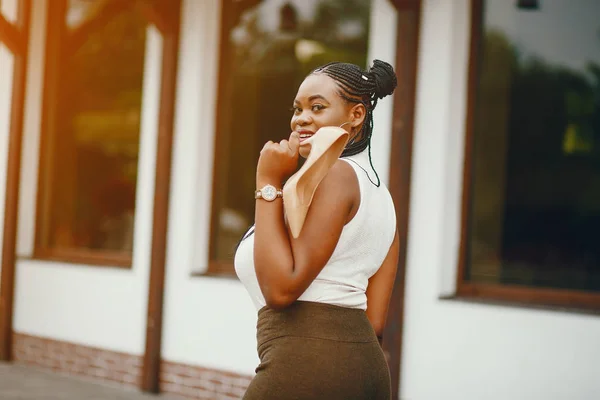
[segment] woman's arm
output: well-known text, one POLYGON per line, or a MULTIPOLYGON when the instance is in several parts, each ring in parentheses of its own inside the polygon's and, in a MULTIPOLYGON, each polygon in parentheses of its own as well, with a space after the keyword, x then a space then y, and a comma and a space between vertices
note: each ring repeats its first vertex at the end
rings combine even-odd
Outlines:
MULTIPOLYGON (((284 308, 298 299, 320 272, 331 256, 337 244, 342 231, 356 202, 360 197, 357 178, 351 166, 342 161, 337 161, 324 178, 316 190, 301 233, 297 239, 293 239, 286 226, 284 219, 283 201, 279 199, 272 202, 257 200, 255 210, 254 262, 258 281, 267 305, 272 308, 284 308)), ((257 177, 258 188, 275 182, 257 177)))
POLYGON ((399 241, 398 232, 396 231, 394 239, 386 257, 379 270, 370 278, 366 292, 367 298, 367 316, 373 327, 377 336, 381 338, 385 326, 389 304, 396 276, 399 251, 399 241))

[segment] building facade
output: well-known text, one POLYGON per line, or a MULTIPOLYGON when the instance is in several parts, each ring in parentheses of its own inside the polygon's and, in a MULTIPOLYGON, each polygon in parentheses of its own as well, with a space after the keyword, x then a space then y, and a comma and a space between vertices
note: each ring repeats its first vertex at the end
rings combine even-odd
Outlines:
POLYGON ((376 109, 372 153, 374 166, 394 196, 401 240, 400 264, 384 340, 396 398, 415 400, 460 399, 600 399, 600 319, 600 24, 600 4, 593 0, 319 0, 165 1, 1 0, 0 29, 0 237, 3 243, 0 282, 0 358, 134 385, 145 391, 178 393, 195 398, 239 399, 256 368, 255 310, 232 270, 232 255, 238 240, 252 222, 254 169, 262 143, 288 136, 291 103, 299 82, 313 68, 333 59, 366 65, 377 58, 394 64, 400 82, 394 97, 380 101, 376 109))

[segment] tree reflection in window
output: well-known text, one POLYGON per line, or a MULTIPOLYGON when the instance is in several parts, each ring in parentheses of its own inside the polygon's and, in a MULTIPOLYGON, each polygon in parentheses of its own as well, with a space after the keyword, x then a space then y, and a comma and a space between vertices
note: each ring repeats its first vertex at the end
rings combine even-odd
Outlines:
POLYGON ((47 103, 48 141, 42 152, 48 170, 42 173, 43 204, 40 208, 40 246, 43 252, 88 252, 120 254, 130 258, 133 244, 133 227, 140 132, 140 120, 146 33, 146 22, 131 6, 132 2, 69 0, 61 20, 49 19, 50 36, 58 42, 49 46, 49 63, 55 58, 57 67, 47 77, 47 87, 54 87, 53 96, 47 103))
POLYGON ((551 288, 564 288, 600 292, 600 38, 597 34, 599 26, 600 3, 580 1, 564 2, 557 0, 544 2, 543 13, 520 13, 501 1, 486 0, 484 34, 480 46, 480 65, 474 117, 474 163, 470 223, 470 241, 466 279, 473 282, 511 284, 551 288))

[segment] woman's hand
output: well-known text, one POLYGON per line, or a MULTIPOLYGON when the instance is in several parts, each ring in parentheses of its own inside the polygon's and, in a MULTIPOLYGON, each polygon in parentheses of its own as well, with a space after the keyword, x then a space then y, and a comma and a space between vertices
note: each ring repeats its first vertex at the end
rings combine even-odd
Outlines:
POLYGON ((294 173, 298 165, 299 147, 300 146, 298 133, 292 132, 289 141, 285 139, 277 143, 270 141, 266 143, 261 151, 257 167, 257 173, 256 178, 258 186, 268 183, 278 185, 294 173))

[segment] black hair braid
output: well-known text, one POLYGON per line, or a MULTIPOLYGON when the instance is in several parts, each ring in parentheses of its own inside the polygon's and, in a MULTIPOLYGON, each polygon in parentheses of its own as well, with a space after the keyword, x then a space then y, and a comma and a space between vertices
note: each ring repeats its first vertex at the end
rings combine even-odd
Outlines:
POLYGON ((373 65, 368 71, 364 71, 355 64, 336 62, 329 63, 316 69, 312 73, 323 73, 336 81, 340 90, 339 95, 348 102, 363 104, 366 110, 365 121, 359 133, 360 138, 355 142, 353 137, 342 153, 342 157, 355 155, 368 148, 369 162, 377 178, 376 187, 380 186, 380 179, 372 163, 371 150, 371 140, 373 128, 373 112, 377 104, 377 101, 393 93, 398 83, 392 66, 384 61, 374 60, 373 65))
POLYGON ((376 84, 376 89, 374 93, 377 98, 381 99, 393 93, 397 85, 397 78, 391 65, 385 62, 378 60, 374 60, 372 68, 371 66, 370 72, 373 76, 376 84))

